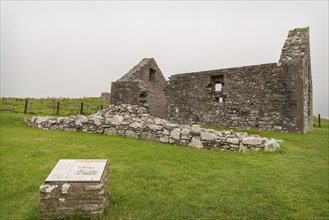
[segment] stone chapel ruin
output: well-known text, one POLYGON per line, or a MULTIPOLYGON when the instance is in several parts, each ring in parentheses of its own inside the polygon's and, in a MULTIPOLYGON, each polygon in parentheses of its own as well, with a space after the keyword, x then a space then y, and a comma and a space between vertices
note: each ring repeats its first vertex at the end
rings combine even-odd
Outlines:
POLYGON ((309 37, 309 27, 290 30, 278 62, 266 64, 196 72, 172 75, 167 82, 153 58, 145 58, 120 79, 112 83, 111 90, 111 104, 129 104, 147 107, 151 115, 182 124, 205 124, 231 128, 281 131, 299 133, 304 133, 312 129, 312 82, 309 37))

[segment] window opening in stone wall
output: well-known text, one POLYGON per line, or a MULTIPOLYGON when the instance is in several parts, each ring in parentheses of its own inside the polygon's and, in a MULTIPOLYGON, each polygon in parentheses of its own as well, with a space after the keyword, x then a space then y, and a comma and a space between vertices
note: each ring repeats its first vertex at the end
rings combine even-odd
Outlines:
POLYGON ((224 88, 224 79, 223 75, 217 75, 215 76, 211 76, 211 89, 213 92, 214 101, 219 103, 223 103, 225 101, 224 88))
POLYGON ((151 67, 149 70, 149 81, 152 82, 156 82, 156 70, 152 69, 151 67))
POLYGON ((217 92, 221 92, 222 90, 222 84, 220 83, 215 83, 215 91, 217 92))

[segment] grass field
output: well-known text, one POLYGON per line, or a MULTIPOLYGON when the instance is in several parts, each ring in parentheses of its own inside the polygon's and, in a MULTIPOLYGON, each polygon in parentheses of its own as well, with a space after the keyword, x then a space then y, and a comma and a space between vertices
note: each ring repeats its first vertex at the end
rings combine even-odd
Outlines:
MULTIPOLYGON (((59 101, 59 116, 64 116, 80 114, 81 103, 83 103, 83 114, 86 115, 94 113, 101 109, 102 105, 105 109, 109 104, 109 100, 107 100, 96 98, 78 98, 74 99, 62 98, 43 98, 37 99, 31 98, 28 99, 27 112, 28 114, 47 115, 57 115, 57 104, 59 101)), ((26 99, 18 98, 0 98, 0 111, 5 111, 19 113, 24 113, 25 103, 26 99)))
POLYGON ((321 128, 315 127, 313 132, 302 135, 268 132, 249 132, 283 140, 281 153, 252 152, 243 154, 239 153, 202 150, 120 137, 81 133, 37 130, 27 127, 24 122, 24 117, 36 116, 33 114, 25 114, 6 111, 1 106, 1 197, 1 219, 39 219, 38 201, 39 197, 38 189, 60 158, 61 159, 97 158, 110 160, 110 202, 102 219, 294 219, 329 219, 329 172, 328 121, 323 119, 321 128))

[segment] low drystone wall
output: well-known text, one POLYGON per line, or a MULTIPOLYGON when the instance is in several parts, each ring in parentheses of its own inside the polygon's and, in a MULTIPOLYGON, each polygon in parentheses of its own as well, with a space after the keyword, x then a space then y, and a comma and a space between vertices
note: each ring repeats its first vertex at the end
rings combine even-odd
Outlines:
POLYGON ((26 119, 26 123, 32 127, 47 130, 77 131, 91 133, 118 135, 135 138, 172 144, 188 146, 199 148, 225 150, 245 152, 246 151, 276 151, 280 149, 279 143, 273 139, 263 138, 257 135, 249 136, 246 132, 216 131, 212 129, 206 129, 202 128, 198 125, 181 125, 172 123, 166 120, 150 116, 146 108, 134 105, 123 104, 121 105, 111 105, 106 109, 101 110, 95 114, 88 116, 81 115, 68 117, 55 117, 41 116, 26 119))

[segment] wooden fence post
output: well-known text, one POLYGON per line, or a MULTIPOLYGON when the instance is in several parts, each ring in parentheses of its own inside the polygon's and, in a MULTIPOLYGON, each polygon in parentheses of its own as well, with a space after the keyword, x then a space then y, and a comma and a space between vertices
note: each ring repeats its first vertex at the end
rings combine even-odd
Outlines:
POLYGON ((101 110, 103 110, 103 105, 101 105, 101 110))
POLYGON ((318 115, 318 124, 320 128, 321 126, 321 118, 319 113, 318 115))
POLYGON ((57 109, 56 113, 58 116, 59 112, 60 102, 57 102, 57 109))
POLYGON ((24 114, 26 114, 28 105, 28 98, 26 98, 25 101, 24 114))
POLYGON ((83 115, 83 101, 81 104, 80 110, 80 114, 83 115))

